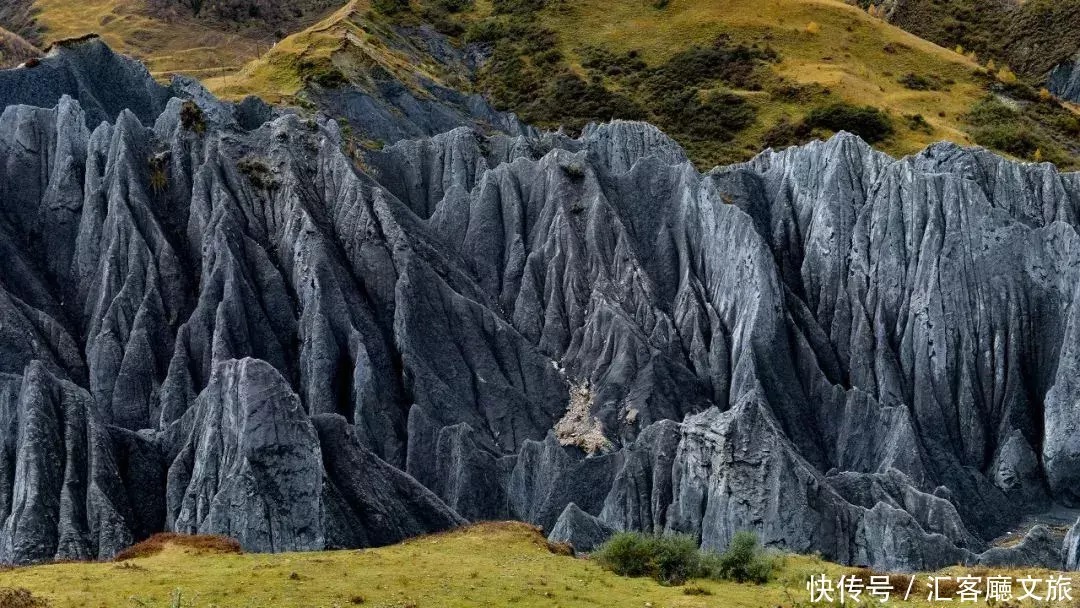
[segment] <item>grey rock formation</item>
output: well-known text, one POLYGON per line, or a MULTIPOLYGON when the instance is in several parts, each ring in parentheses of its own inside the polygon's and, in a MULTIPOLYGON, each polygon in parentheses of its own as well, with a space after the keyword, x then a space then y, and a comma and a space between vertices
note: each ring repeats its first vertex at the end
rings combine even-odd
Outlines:
POLYGON ((597 518, 583 511, 574 503, 570 503, 566 507, 551 530, 547 540, 554 542, 564 542, 569 543, 576 553, 588 553, 599 547, 611 537, 615 531, 597 518))
POLYGON ((1063 567, 1062 544, 1060 536, 1055 536, 1050 529, 1042 525, 1037 525, 1030 530, 1018 544, 1007 547, 995 547, 988 550, 979 556, 977 563, 988 566, 1004 567, 1016 564, 1029 564, 1051 569, 1059 569, 1063 567))
POLYGON ((300 406, 299 399, 276 370, 262 360, 246 359, 216 364, 207 388, 177 425, 182 447, 170 466, 167 487, 169 526, 179 532, 228 535, 237 538, 243 547, 254 550, 291 551, 321 549, 325 544, 322 493, 323 473, 318 438, 313 425, 300 406))
POLYGON ((401 140, 356 161, 336 120, 283 113, 252 100, 236 105, 219 102, 192 80, 155 85, 142 68, 91 40, 62 46, 38 68, 0 72, 0 251, 0 459, 0 558, 12 562, 111 555, 124 545, 161 529, 232 534, 257 551, 379 545, 477 520, 515 518, 540 525, 555 538, 592 546, 611 531, 684 532, 720 549, 741 529, 755 530, 768 546, 884 569, 928 569, 959 562, 1051 564, 1061 542, 1037 528, 1016 548, 992 547, 993 539, 1054 503, 1077 505, 1080 324, 1075 300, 1080 277, 1080 177, 944 144, 896 161, 847 134, 700 174, 675 142, 645 123, 592 125, 578 138, 517 128, 510 117, 494 135, 463 127, 422 139, 407 139, 459 124, 424 105, 402 114, 401 140), (195 130, 180 117, 184 100, 201 107, 207 128, 195 130))
POLYGON ((1066 570, 1073 571, 1080 570, 1080 520, 1079 520, 1071 526, 1066 535, 1062 547, 1062 552, 1063 566, 1066 570))
POLYGON ((1057 65, 1050 73, 1047 78, 1047 89, 1060 98, 1071 101, 1080 101, 1080 66, 1075 58, 1057 65))

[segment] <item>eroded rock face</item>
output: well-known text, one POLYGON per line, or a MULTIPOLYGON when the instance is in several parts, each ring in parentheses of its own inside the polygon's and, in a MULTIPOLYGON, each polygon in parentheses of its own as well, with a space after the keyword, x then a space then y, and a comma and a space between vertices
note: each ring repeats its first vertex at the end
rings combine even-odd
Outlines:
MULTIPOLYGON (((148 80, 113 98, 38 82, 31 98, 9 83, 34 83, 34 70, 0 73, 0 98, 41 106, 8 105, 0 116, 0 395, 5 466, 0 468, 0 558, 20 562, 65 557, 102 557, 158 529, 232 534, 252 551, 376 545, 477 520, 517 517, 569 538, 598 539, 610 531, 685 532, 719 549, 739 530, 753 529, 768 545, 886 569, 927 569, 958 562, 1043 562, 1054 559, 1041 530, 1013 551, 991 549, 991 540, 1053 502, 1077 504, 1077 401, 1080 180, 1047 167, 1012 163, 983 151, 941 144, 902 160, 889 159, 848 134, 700 174, 675 142, 647 124, 620 122, 590 127, 577 139, 512 127, 490 135, 464 127, 426 139, 401 141, 356 161, 337 121, 278 113, 255 102, 226 105, 188 79, 161 88, 148 80), (182 100, 198 104, 204 124, 195 129, 182 100), (1 471, 31 471, 30 483, 1 471), (28 443, 24 426, 45 438, 28 443)), ((119 80, 139 78, 141 68, 92 41, 60 49, 41 64, 78 72, 85 62, 119 80)))
POLYGON ((1080 70, 1078 64, 1078 58, 1073 58, 1054 67, 1047 79, 1047 88, 1055 95, 1065 100, 1074 101, 1080 100, 1080 70))
POLYGON ((172 529, 185 533, 220 534, 236 537, 245 549, 257 551, 294 551, 320 549, 325 545, 322 493, 323 473, 318 437, 298 398, 277 371, 261 360, 226 361, 215 366, 209 383, 192 408, 178 423, 177 434, 183 436, 181 449, 170 466, 168 482, 169 522, 172 529))

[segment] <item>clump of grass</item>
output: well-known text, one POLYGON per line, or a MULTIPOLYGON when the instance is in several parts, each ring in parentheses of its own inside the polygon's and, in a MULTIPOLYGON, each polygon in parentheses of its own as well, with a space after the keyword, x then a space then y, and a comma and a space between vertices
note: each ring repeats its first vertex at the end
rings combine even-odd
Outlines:
POLYGON ((579 160, 565 164, 559 166, 567 176, 576 180, 584 178, 586 173, 585 167, 579 160))
POLYGON ((684 588, 683 591, 684 595, 691 596, 709 596, 713 595, 712 592, 705 588, 697 585, 691 585, 684 588))
POLYGON ((917 74, 913 72, 909 72, 897 79, 899 83, 910 90, 921 91, 937 91, 946 90, 953 82, 943 79, 931 74, 927 75, 917 74))
POLYGON ((564 542, 554 542, 548 541, 547 544, 548 549, 553 555, 568 556, 574 556, 574 548, 570 543, 564 542))
POLYGON ((929 134, 932 132, 932 127, 921 114, 908 114, 904 116, 908 128, 913 131, 917 131, 929 134))
POLYGON ((30 591, 24 588, 0 588, 0 608, 47 608, 50 604, 45 600, 39 597, 35 597, 30 591))
POLYGON ((205 115, 201 107, 194 101, 189 100, 182 103, 179 115, 181 124, 183 128, 201 135, 206 129, 205 115))
POLYGON ((406 12, 410 9, 409 0, 373 0, 372 5, 373 9, 378 12, 387 15, 393 15, 402 12, 406 12))
POLYGON ((247 157, 238 162, 238 168, 242 174, 246 176, 252 185, 252 186, 259 190, 274 191, 280 186, 273 178, 270 170, 264 161, 256 158, 247 157))
POLYGON ((149 184, 155 194, 160 194, 166 190, 168 186, 168 177, 167 173, 168 167, 168 153, 161 153, 153 156, 148 159, 148 165, 150 172, 149 184))
POLYGON ((769 581, 776 566, 774 557, 766 553, 759 545, 756 535, 744 531, 736 534, 725 552, 719 553, 699 550, 695 538, 683 535, 659 536, 630 532, 616 534, 592 555, 601 566, 619 575, 633 577, 648 576, 664 584, 680 585, 690 579, 703 578, 763 584, 769 581))
POLYGON ((175 533, 159 533, 122 551, 115 556, 114 561, 121 561, 152 556, 161 552, 168 546, 174 546, 190 548, 200 552, 224 554, 241 554, 242 550, 239 542, 232 538, 218 535, 191 535, 175 533))

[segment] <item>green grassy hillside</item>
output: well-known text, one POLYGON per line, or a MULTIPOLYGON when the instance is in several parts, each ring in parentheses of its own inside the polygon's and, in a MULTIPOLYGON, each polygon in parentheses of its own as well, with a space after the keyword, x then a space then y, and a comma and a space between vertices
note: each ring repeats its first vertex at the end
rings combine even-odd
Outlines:
MULTIPOLYGON (((217 21, 190 17, 164 22, 138 2, 111 0, 35 0, 49 40, 96 30, 113 46, 147 60, 155 74, 186 72, 203 78, 214 93, 233 100, 252 93, 276 103, 309 107, 305 92, 312 83, 329 88, 349 81, 362 86, 389 73, 409 84, 419 76, 457 88, 482 92, 497 105, 540 127, 578 129, 589 122, 621 118, 650 120, 679 140, 701 168, 745 160, 766 148, 798 144, 843 129, 856 132, 885 152, 905 156, 939 140, 982 145, 1024 160, 1053 162, 1065 169, 1080 167, 1080 119, 1073 110, 981 56, 957 52, 953 39, 1042 58, 1014 36, 993 40, 986 28, 999 27, 1004 18, 992 9, 957 13, 935 30, 942 3, 919 0, 896 0, 888 6, 911 11, 937 45, 889 23, 881 10, 868 11, 853 1, 831 0, 354 0, 271 46, 251 27, 224 36, 217 21), (476 73, 429 56, 425 26, 447 34, 455 45, 482 49, 486 59, 476 73)), ((1008 32, 1035 32, 1039 48, 1056 29, 1039 26, 1069 16, 1071 2, 1028 1, 1024 19, 1008 20, 1008 32)))
MULTIPOLYGON (((779 573, 766 585, 694 580, 679 586, 663 586, 650 579, 621 577, 604 570, 592 561, 570 557, 548 543, 533 527, 515 523, 491 523, 378 549, 288 554, 240 554, 221 550, 212 542, 168 542, 134 554, 142 556, 117 562, 60 564, 18 568, 0 572, 0 606, 8 597, 20 607, 165 607, 188 608, 273 606, 286 608, 359 606, 411 608, 452 608, 469 606, 574 607, 604 606, 665 608, 790 607, 808 605, 805 583, 810 575, 826 575, 837 580, 841 575, 862 572, 803 556, 782 556, 779 573)), ((929 606, 921 575, 908 602, 892 599, 890 605, 929 606)), ((1019 574, 981 570, 974 575, 1019 574)))
POLYGON ((937 140, 983 145, 1022 159, 1052 161, 1064 168, 1074 168, 1080 145, 1080 123, 1070 109, 1021 82, 1013 82, 968 56, 923 40, 852 4, 838 0, 655 0, 373 0, 357 0, 315 26, 289 37, 235 75, 209 81, 214 91, 232 99, 252 92, 282 103, 302 103, 305 79, 301 67, 325 63, 336 65, 355 83, 375 65, 408 80, 412 66, 439 82, 483 92, 498 106, 542 127, 578 129, 590 122, 621 118, 650 120, 678 139, 702 168, 744 160, 769 147, 782 147, 826 136, 839 129, 852 130, 893 155, 910 154, 937 140), (478 45, 488 57, 476 74, 453 73, 413 52, 404 52, 399 32, 415 31, 419 25, 431 25, 462 45, 478 45))

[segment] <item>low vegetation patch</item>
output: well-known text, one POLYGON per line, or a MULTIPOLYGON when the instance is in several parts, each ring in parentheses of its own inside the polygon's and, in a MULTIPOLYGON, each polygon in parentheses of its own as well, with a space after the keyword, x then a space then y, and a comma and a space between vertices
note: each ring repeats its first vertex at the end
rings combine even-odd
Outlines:
POLYGON ((302 79, 306 82, 316 84, 327 89, 334 89, 348 84, 348 79, 343 72, 336 67, 328 58, 320 60, 304 59, 300 61, 298 68, 299 73, 302 79))
POLYGON ((1046 161, 1054 163, 1064 169, 1076 168, 1076 154, 1080 148, 1080 119, 1072 112, 1062 107, 1054 100, 1040 100, 1036 92, 1029 99, 989 95, 977 104, 964 116, 964 120, 969 124, 973 139, 977 144, 993 150, 1009 154, 1020 159, 1038 162, 1046 161))
POLYGON ((272 192, 278 189, 279 185, 267 164, 263 160, 252 157, 247 157, 240 160, 237 166, 241 173, 246 176, 253 187, 260 190, 272 192))
POLYGON ((49 608, 49 603, 43 599, 35 596, 28 590, 24 588, 0 588, 0 608, 49 608))
POLYGON ((181 547, 195 550, 200 553, 225 554, 242 554, 241 546, 236 540, 229 537, 216 535, 191 535, 175 533, 158 533, 122 551, 114 557, 115 561, 123 561, 155 555, 161 552, 168 546, 181 547))
POLYGON ((738 532, 723 553, 700 550, 695 539, 684 535, 668 535, 662 536, 627 532, 616 534, 592 555, 603 567, 619 575, 633 577, 651 577, 664 584, 680 585, 692 579, 728 580, 743 583, 766 584, 770 579, 776 566, 776 556, 771 555, 760 547, 756 535, 750 532, 738 532))
POLYGON ((847 131, 855 134, 871 144, 882 141, 890 136, 893 132, 892 123, 888 115, 876 108, 869 106, 856 106, 844 103, 835 103, 826 106, 815 108, 809 112, 804 121, 806 125, 813 129, 822 129, 834 132, 847 131))
POLYGON ((206 122, 204 113, 201 107, 194 101, 189 100, 182 103, 180 111, 180 122, 184 129, 200 134, 204 133, 206 129, 206 122))

